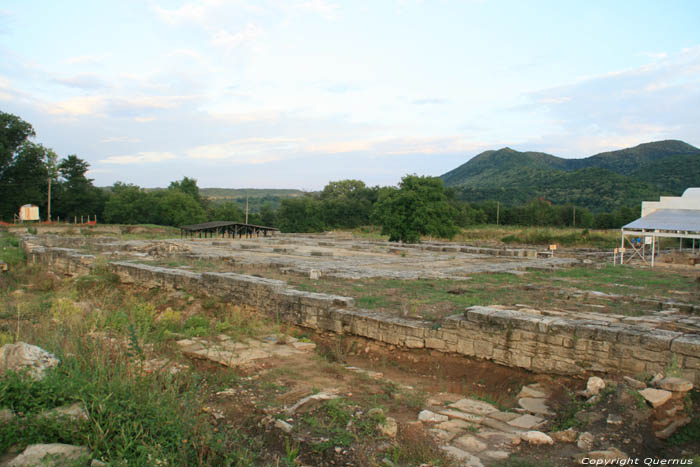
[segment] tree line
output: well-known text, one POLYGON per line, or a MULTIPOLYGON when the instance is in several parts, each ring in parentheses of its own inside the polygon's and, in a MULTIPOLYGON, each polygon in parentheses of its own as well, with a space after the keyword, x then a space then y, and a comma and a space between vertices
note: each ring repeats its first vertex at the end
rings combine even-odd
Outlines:
MULTIPOLYGON (((406 174, 397 187, 369 187, 359 180, 331 181, 319 192, 299 197, 282 198, 277 209, 272 203, 264 202, 248 216, 248 223, 276 227, 285 232, 319 232, 332 229, 351 229, 368 225, 381 226, 382 232, 393 241, 415 242, 425 235, 451 239, 461 228, 477 224, 491 224, 594 228, 617 228, 638 217, 639 207, 619 208, 612 212, 594 214, 584 207, 569 205, 555 205, 541 198, 516 206, 505 206, 495 201, 466 202, 459 199, 454 189, 444 187, 441 178, 406 174)), ((124 224, 151 224, 175 226, 218 220, 245 222, 246 214, 237 202, 213 203, 201 196, 196 180, 187 177, 173 182, 165 189, 147 190, 136 185, 119 182, 105 189, 94 187, 93 180, 86 177, 90 164, 73 154, 60 160, 54 151, 32 141, 35 133, 31 125, 15 115, 0 112, 0 220, 10 222, 23 204, 37 204, 46 219, 50 195, 52 219, 71 219, 76 216, 96 215, 102 222, 124 224)))

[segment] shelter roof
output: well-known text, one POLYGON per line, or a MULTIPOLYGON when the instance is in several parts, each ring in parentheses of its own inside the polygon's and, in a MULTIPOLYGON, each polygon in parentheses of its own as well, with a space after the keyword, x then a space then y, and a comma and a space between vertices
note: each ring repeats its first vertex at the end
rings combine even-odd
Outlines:
POLYGON ((198 224, 181 226, 180 229, 185 230, 192 231, 196 231, 217 228, 230 226, 247 227, 263 230, 275 231, 280 229, 278 229, 271 227, 257 225, 231 221, 214 221, 198 224))
POLYGON ((656 230, 696 232, 700 232, 700 209, 657 209, 657 210, 630 223, 622 227, 623 230, 656 230))

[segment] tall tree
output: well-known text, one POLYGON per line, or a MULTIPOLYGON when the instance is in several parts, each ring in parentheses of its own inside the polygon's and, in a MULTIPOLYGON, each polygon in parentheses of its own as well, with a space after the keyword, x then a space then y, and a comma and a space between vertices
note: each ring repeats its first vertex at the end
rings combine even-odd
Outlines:
POLYGON ((402 241, 408 243, 414 243, 419 242, 422 235, 430 235, 442 238, 452 238, 459 230, 454 222, 456 215, 455 209, 450 203, 441 179, 434 177, 429 177, 413 175, 407 175, 402 178, 398 189, 392 188, 385 188, 379 191, 379 198, 375 206, 373 217, 376 223, 382 226, 382 234, 389 235, 389 241, 402 241))
POLYGON ((104 207, 105 197, 102 190, 93 186, 93 180, 86 177, 86 173, 89 168, 89 163, 79 158, 75 155, 70 155, 59 163, 57 167, 60 178, 60 184, 57 188, 54 205, 52 209, 54 215, 59 217, 88 216, 101 215, 104 207))

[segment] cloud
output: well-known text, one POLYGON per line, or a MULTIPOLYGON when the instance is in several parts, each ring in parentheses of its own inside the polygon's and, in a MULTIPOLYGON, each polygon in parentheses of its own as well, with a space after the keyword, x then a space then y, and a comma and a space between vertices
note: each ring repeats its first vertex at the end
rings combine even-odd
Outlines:
POLYGON ((260 37, 263 32, 261 28, 253 24, 248 24, 243 30, 233 33, 225 29, 220 29, 212 32, 210 42, 213 46, 222 47, 226 49, 233 49, 245 43, 254 41, 260 37))
POLYGON ((528 104, 515 110, 529 115, 531 119, 540 118, 550 128, 531 141, 543 144, 540 148, 547 151, 546 141, 550 139, 553 149, 577 150, 584 155, 600 150, 608 150, 660 139, 692 139, 700 133, 700 45, 653 61, 639 67, 584 78, 569 84, 538 91, 527 95, 528 104), (571 147, 565 148, 567 138, 571 147))
POLYGON ((100 162, 110 164, 137 164, 156 163, 177 158, 176 156, 170 152, 138 152, 138 153, 129 155, 113 156, 107 158, 99 161, 100 162))
POLYGON ((411 102, 412 104, 417 105, 439 105, 447 103, 447 100, 440 98, 423 98, 421 99, 417 99, 411 102))
POLYGON ((131 137, 127 136, 122 136, 120 137, 110 137, 104 138, 99 141, 102 143, 137 143, 142 141, 142 139, 140 138, 131 137))
POLYGON ((301 138, 277 137, 252 137, 233 140, 223 143, 198 146, 186 151, 189 157, 195 159, 209 159, 224 160, 235 163, 256 164, 280 160, 298 152, 301 148, 301 144, 305 140, 301 138))
POLYGON ((322 0, 306 0, 293 6, 295 10, 314 13, 326 19, 336 19, 339 8, 336 4, 322 0))
POLYGON ((64 61, 69 64, 90 65, 96 65, 102 63, 102 57, 91 55, 87 55, 83 56, 70 57, 64 61))
POLYGON ((122 97, 94 96, 85 96, 72 98, 57 102, 43 104, 43 106, 48 113, 55 115, 70 117, 85 116, 103 117, 107 116, 118 117, 128 117, 152 119, 152 116, 142 114, 156 111, 171 110, 185 103, 200 98, 196 95, 170 95, 168 96, 144 96, 122 97))
POLYGON ((79 74, 71 77, 63 78, 58 78, 53 81, 57 82, 66 86, 83 89, 96 89, 105 87, 108 85, 98 75, 90 73, 85 73, 83 74, 79 74))

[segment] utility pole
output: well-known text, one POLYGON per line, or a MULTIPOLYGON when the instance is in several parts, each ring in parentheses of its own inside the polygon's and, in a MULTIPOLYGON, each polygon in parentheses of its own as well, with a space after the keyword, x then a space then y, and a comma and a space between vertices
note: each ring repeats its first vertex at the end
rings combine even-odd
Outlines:
POLYGON ((56 170, 56 163, 58 156, 53 150, 49 149, 46 156, 47 157, 48 177, 48 190, 47 213, 47 221, 51 221, 51 185, 52 179, 57 175, 56 170))
POLYGON ((246 201, 245 218, 245 223, 248 224, 248 194, 246 194, 246 201))
POLYGON ((572 226, 575 227, 575 223, 576 219, 575 215, 576 213, 576 208, 574 205, 573 210, 573 221, 572 226))
POLYGON ((499 225, 500 215, 500 202, 497 202, 497 225, 499 225))

